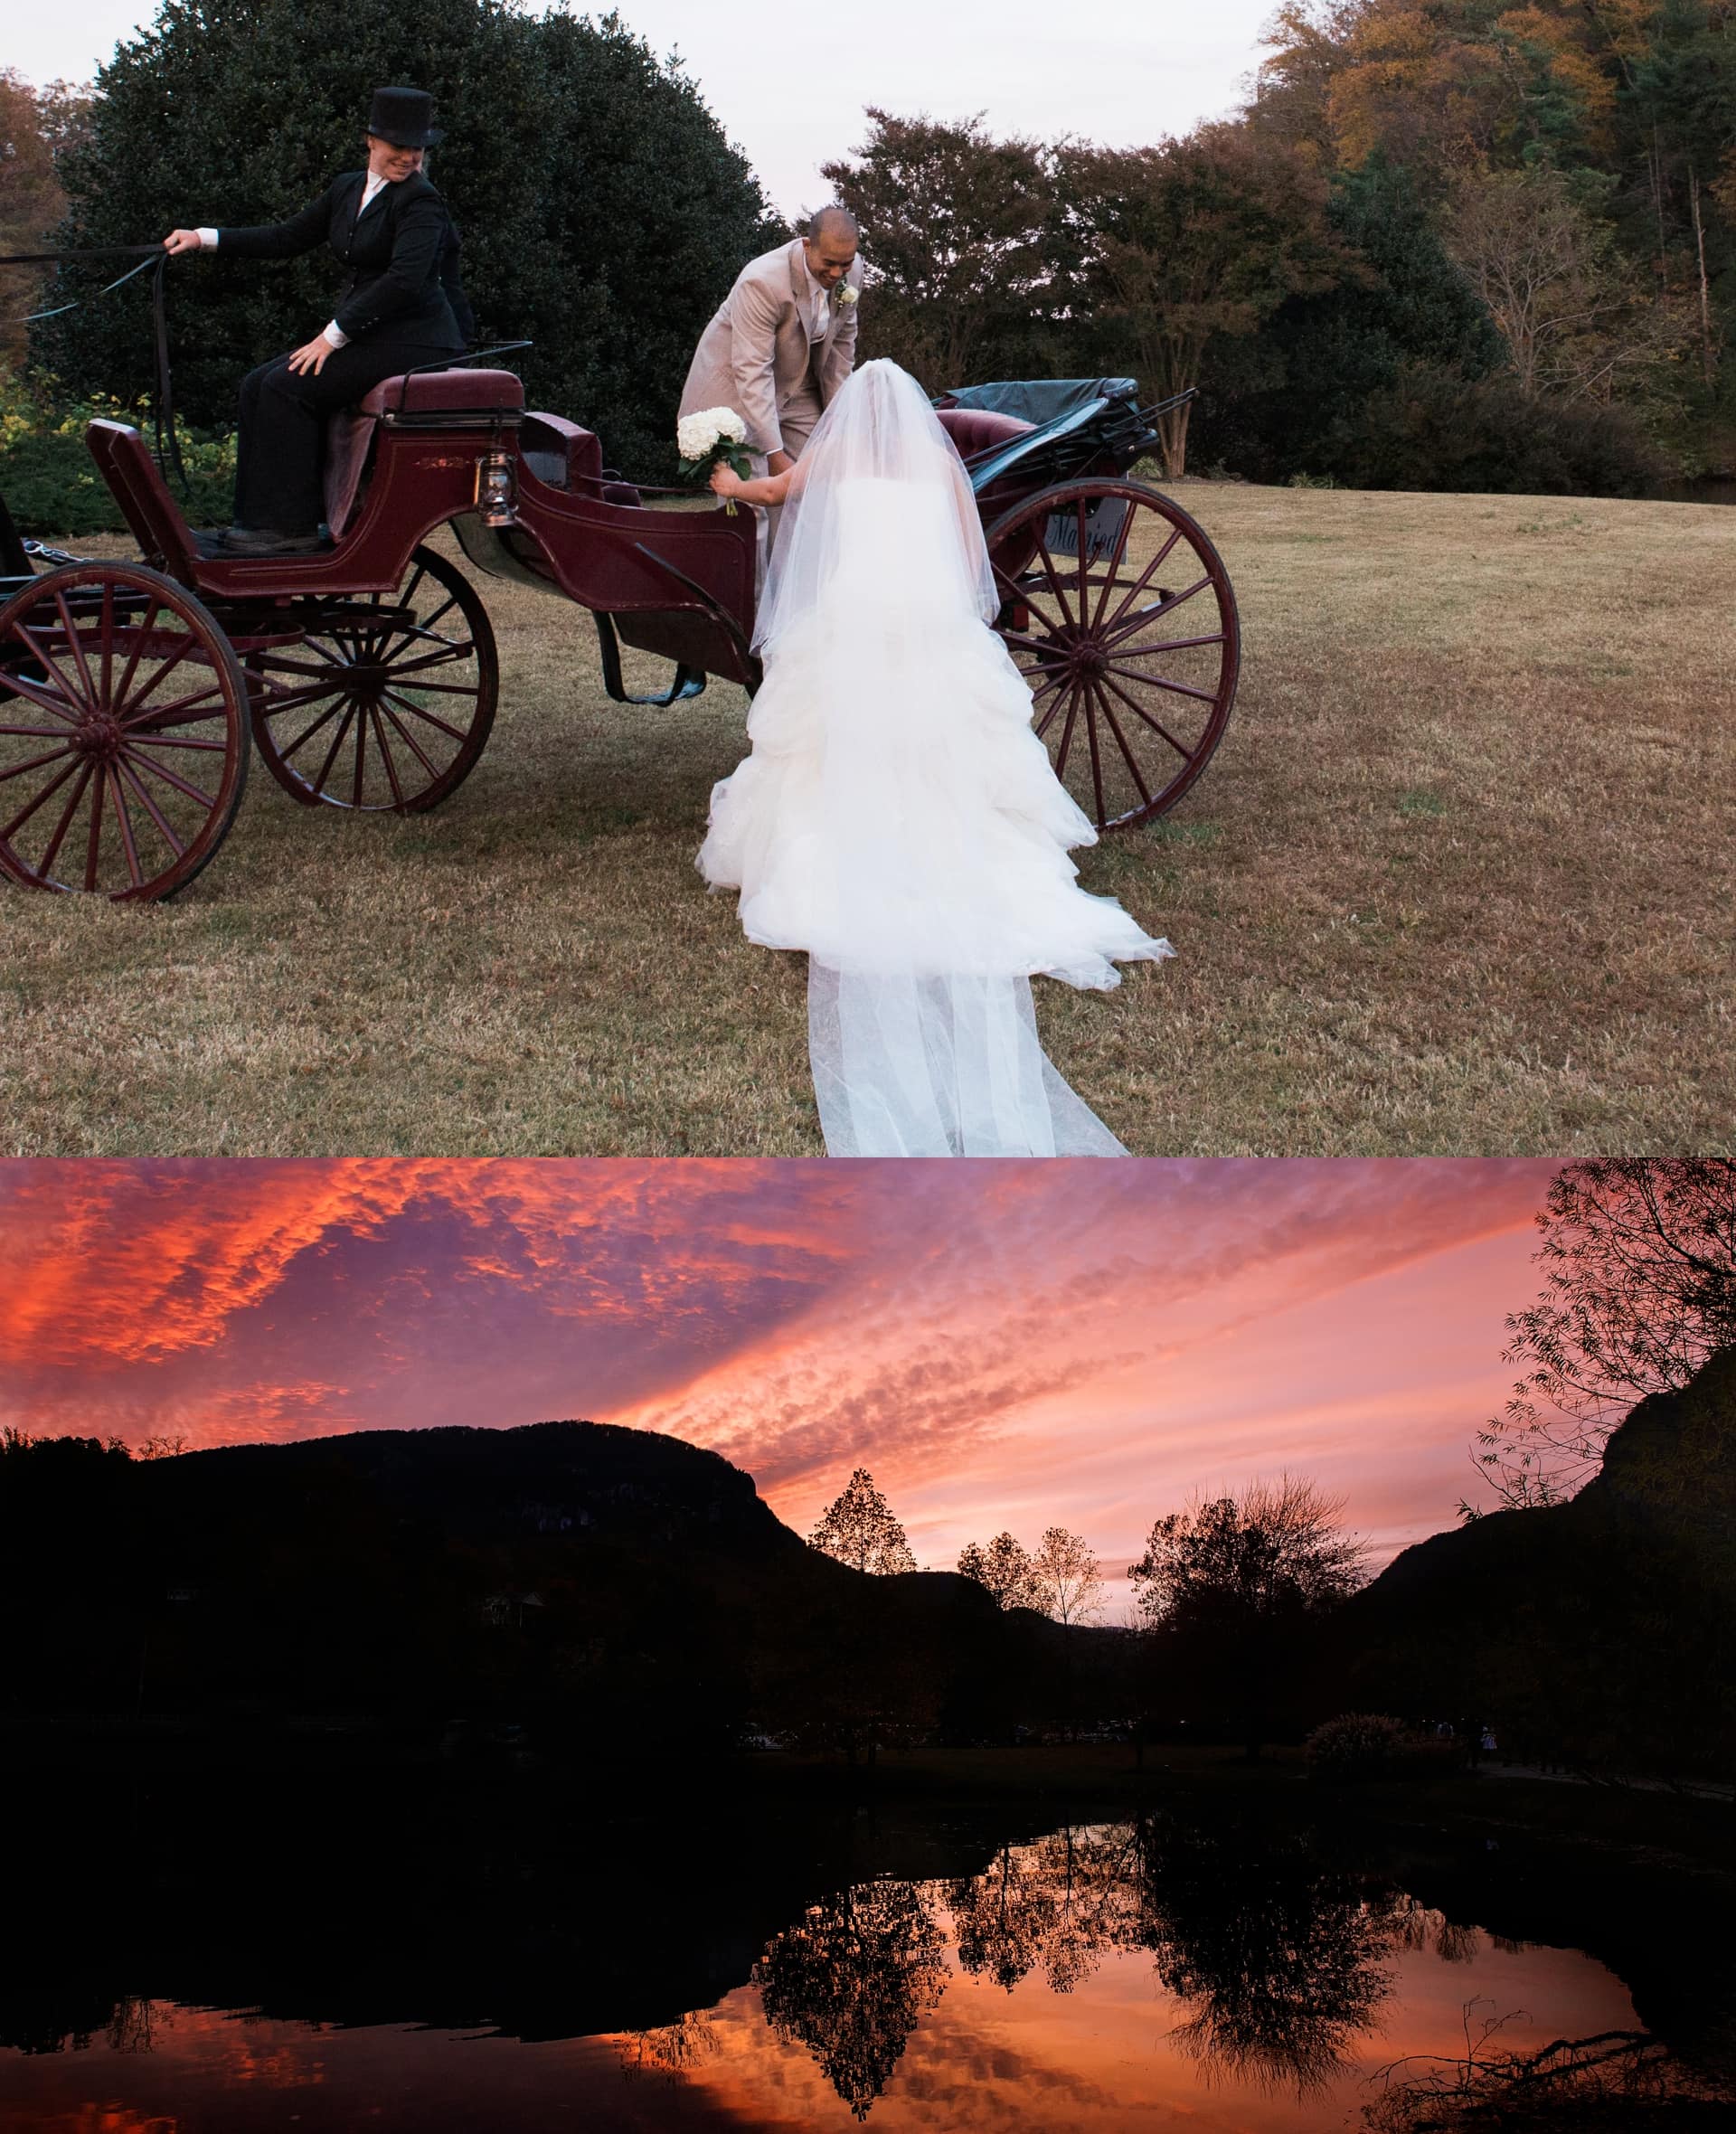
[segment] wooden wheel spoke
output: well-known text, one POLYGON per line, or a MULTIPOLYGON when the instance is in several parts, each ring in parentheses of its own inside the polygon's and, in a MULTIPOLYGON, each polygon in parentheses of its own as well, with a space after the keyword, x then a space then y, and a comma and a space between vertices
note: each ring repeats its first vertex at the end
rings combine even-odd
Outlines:
POLYGON ((99 768, 93 767, 92 802, 88 831, 84 886, 87 892, 93 892, 97 886, 102 812, 107 781, 99 768))
POLYGON ((390 705, 383 703, 379 708, 381 715, 389 722, 420 764, 431 782, 439 776, 439 769, 423 750, 390 705))
POLYGON ((992 566, 994 578, 1003 590, 1005 601, 1028 608, 1054 633, 1067 627, 1062 618, 1052 616, 1040 604, 1029 585, 1015 579, 999 566, 992 566))
POLYGON ((1075 727, 1081 686, 1075 681, 1066 706, 1063 726, 1056 760, 1056 774, 1058 778, 1063 776, 1075 727))
MULTIPOLYGON (((463 642, 448 641, 447 648, 409 659, 391 661, 392 671, 395 678, 437 666, 449 664, 467 658, 472 655, 473 646, 467 640, 463 642)), ((419 685, 430 687, 435 685, 419 685)))
POLYGON ((161 602, 154 598, 149 602, 133 635, 134 640, 119 681, 110 700, 110 705, 126 703, 139 661, 151 639, 152 627, 162 609, 161 602))
POLYGON ((330 679, 302 688, 274 693, 263 706, 266 715, 271 716, 346 694, 345 685, 340 675, 334 673, 330 679))
POLYGON ((83 765, 72 792, 67 801, 36 871, 39 875, 46 877, 53 864, 90 781, 92 767, 87 760, 83 765))
POLYGON ((1220 631, 1182 639, 1167 640, 1151 645, 1129 648, 1123 646, 1117 653, 1118 659, 1124 661, 1226 643, 1226 633, 1220 631))
POLYGON ((32 682, 10 671, 4 672, 5 687, 26 701, 59 718, 68 726, 79 723, 78 708, 63 694, 56 695, 42 685, 32 682))
POLYGON ((54 590, 54 600, 83 689, 85 702, 95 706, 101 701, 90 671, 82 643, 82 635, 72 618, 63 591, 57 586, 54 590))
POLYGON ((1106 821, 1108 814, 1104 795, 1098 727, 1097 708, 1100 694, 1089 679, 1085 688, 1087 732, 1093 792, 1096 803, 1096 821, 1100 826, 1106 821))
MULTIPOLYGON (((26 821, 71 777, 79 767, 79 760, 74 759, 56 777, 42 787, 31 800, 0 828, 0 841, 9 840, 26 821)), ((88 777, 90 766, 87 762, 83 767, 88 777)))
MULTIPOLYGON (((144 758, 137 758, 138 767, 208 809, 217 807, 217 796, 205 791, 163 765, 144 758)), ((129 749, 137 744, 128 743, 129 749)))
POLYGON ((352 806, 361 807, 363 787, 368 723, 366 706, 358 702, 355 726, 355 747, 353 769, 353 785, 352 806))
MULTIPOLYGON (((388 660, 400 644, 409 642, 413 636, 438 636, 434 626, 458 603, 458 595, 449 592, 447 598, 428 618, 412 620, 409 625, 401 625, 382 635, 382 650, 380 656, 388 660)), ((406 600, 400 604, 407 607, 410 603, 406 600)))
POLYGON ((1124 559, 1134 520, 1134 511, 1130 502, 1122 498, 1122 515, 1113 552, 1109 559, 1101 591, 1090 622, 1094 629, 1101 627, 1105 609, 1124 559))
POLYGON ((467 738, 464 732, 422 707, 414 703, 396 691, 388 687, 382 691, 383 696, 390 699, 401 710, 434 726, 461 744, 467 738))
POLYGON ((115 621, 113 582, 105 581, 103 587, 99 620, 100 676, 99 702, 106 710, 110 704, 113 662, 113 646, 115 621))
MULTIPOLYGON (((479 685, 475 684, 445 684, 428 681, 418 677, 407 685, 411 691, 458 695, 474 699, 479 693, 479 685)), ((391 671, 395 683, 401 670, 394 667, 391 671)))
POLYGON ((1108 671, 1141 684, 1207 703, 1216 703, 1218 692, 1169 680, 1135 669, 1128 669, 1119 660, 1108 663, 1108 671))
POLYGON ((125 795, 118 772, 112 765, 105 765, 104 774, 113 794, 113 804, 130 879, 135 888, 143 887, 144 878, 139 864, 130 816, 127 807, 125 795))
POLYGON ((1099 699, 1105 718, 1145 806, 1149 807, 1154 798, 1142 774, 1141 769, 1116 716, 1106 687, 1099 699))
POLYGON ((1106 631, 1112 632, 1182 537, 1182 529, 1178 526, 1172 528, 1168 536, 1147 563, 1110 615, 1105 619, 1103 627, 1106 631))
POLYGON ((186 848, 163 814, 135 770, 127 753, 123 751, 118 761, 118 769, 126 779, 159 833, 178 859, 184 855, 186 848))
POLYGON ((17 778, 71 754, 70 744, 63 744, 4 770, 0 770, 0 783, 17 778))
POLYGON ((351 700, 346 704, 342 720, 316 778, 313 782, 313 789, 316 794, 323 792, 326 781, 337 757, 344 738, 355 716, 356 707, 351 700))
POLYGON ((1058 648, 1052 638, 1040 638, 1021 633, 1004 630, 1001 634, 1003 642, 1014 649, 1027 651, 1034 655, 1047 656, 1043 664, 1053 664, 1056 659, 1065 662, 1071 655, 1058 648))
POLYGON ((1192 760, 1194 751, 1178 741, 1156 720, 1140 705, 1107 674, 1103 678, 1106 686, 1120 698, 1128 709, 1186 760, 1192 760))
POLYGON ((278 750, 279 759, 287 763, 307 741, 342 711, 349 701, 348 697, 341 697, 334 703, 288 746, 278 750))
MULTIPOLYGON (((76 709, 86 702, 57 661, 37 639, 28 625, 21 618, 13 625, 16 635, 29 648, 33 657, 52 675, 60 685, 61 702, 76 709)), ((7 675, 7 685, 34 701, 46 701, 33 694, 31 689, 21 685, 15 677, 7 675)))
POLYGON ((120 709, 136 712, 146 703, 172 672, 196 649, 196 641, 189 632, 184 641, 170 653, 136 696, 129 696, 123 706, 117 710, 117 716, 120 715, 120 709))
POLYGON ((127 733, 126 744, 128 748, 144 746, 178 749, 227 755, 228 741, 130 730, 127 733))
POLYGON ((148 564, 94 559, 61 563, 0 607, 0 698, 14 700, 0 730, 0 797, 5 871, 40 889, 139 900, 171 894, 196 874, 220 845, 241 801, 247 767, 245 680, 225 630, 194 593, 148 564), (47 836, 39 864, 12 840, 22 831, 33 845, 47 836), (197 761, 174 768, 175 756, 186 751, 211 760, 209 773, 197 761))
POLYGON ((1199 579, 1183 592, 1167 594, 1155 606, 1138 611, 1124 621, 1112 625, 1100 635, 1099 642, 1106 647, 1115 645, 1137 629, 1171 613, 1177 608, 1209 587, 1212 581, 1209 574, 1199 579))
POLYGON ((124 731, 132 731, 147 722, 153 725, 184 724, 198 723, 210 717, 226 715, 226 703, 221 681, 214 678, 192 694, 165 704, 143 711, 135 710, 118 722, 124 731))
POLYGON ((374 730, 376 747, 383 765, 395 806, 401 809, 404 804, 404 796, 386 740, 379 706, 370 705, 369 715, 374 730))
POLYGON ((271 675, 278 672, 316 678, 328 688, 341 685, 342 676, 355 662, 347 658, 326 658, 317 662, 304 662, 285 655, 274 652, 256 655, 256 671, 262 673, 269 681, 271 675))

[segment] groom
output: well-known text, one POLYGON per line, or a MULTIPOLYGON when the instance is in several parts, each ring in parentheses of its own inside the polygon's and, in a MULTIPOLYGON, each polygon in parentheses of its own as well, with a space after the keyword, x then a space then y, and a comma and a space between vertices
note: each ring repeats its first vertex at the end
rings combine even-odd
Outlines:
POLYGON ((813 216, 807 234, 749 262, 704 332, 690 367, 680 404, 680 415, 727 405, 747 421, 749 449, 760 470, 775 476, 792 467, 824 411, 852 373, 856 343, 856 301, 862 280, 857 223, 846 210, 831 205, 813 216))

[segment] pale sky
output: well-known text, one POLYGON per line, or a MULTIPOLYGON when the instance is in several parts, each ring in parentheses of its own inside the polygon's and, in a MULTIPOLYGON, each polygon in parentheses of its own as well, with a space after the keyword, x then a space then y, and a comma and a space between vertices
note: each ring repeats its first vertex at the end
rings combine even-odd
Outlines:
MULTIPOLYGON (((1114 146, 1138 146, 1232 110, 1259 57, 1258 37, 1277 0, 1097 0, 1090 9, 1057 7, 1052 0, 974 0, 939 7, 919 0, 879 0, 861 9, 818 9, 802 0, 754 0, 727 7, 713 0, 623 0, 622 19, 662 56, 677 50, 731 138, 748 155, 778 207, 789 215, 825 198, 818 165, 860 144, 866 105, 954 119, 981 111, 997 134, 1078 135, 1114 146)), ((3 61, 34 81, 89 78, 124 36, 152 21, 156 9, 137 0, 61 0, 60 5, 9 8, 3 61)))

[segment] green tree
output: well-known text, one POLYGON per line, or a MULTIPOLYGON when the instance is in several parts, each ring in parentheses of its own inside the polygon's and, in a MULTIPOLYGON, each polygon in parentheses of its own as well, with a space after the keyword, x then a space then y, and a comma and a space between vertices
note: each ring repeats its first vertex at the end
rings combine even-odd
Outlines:
MULTIPOLYGON (((433 91, 447 138, 429 165, 462 233, 465 281, 486 338, 534 340, 522 364, 531 399, 595 427, 612 462, 672 468, 674 415, 686 364, 705 322, 742 262, 775 234, 760 188, 689 80, 612 15, 528 14, 516 0, 426 0, 410 12, 388 0, 164 0, 157 16, 101 70, 91 139, 61 159, 71 209, 61 237, 76 246, 149 241, 177 223, 268 222, 304 205, 339 171, 360 166, 368 94, 381 81, 410 80, 433 91)), ((324 251, 278 267, 223 260, 221 251, 175 267, 170 300, 178 402, 196 421, 228 426, 241 374, 257 362, 299 341, 331 313, 336 264, 324 251)), ((72 388, 137 400, 151 383, 143 284, 37 328, 32 353, 72 388)), ((96 285, 99 263, 61 272, 68 297, 96 285)))
POLYGON ((853 157, 823 165, 823 174, 862 225, 869 299, 863 311, 863 354, 892 356, 933 392, 970 382, 985 351, 1020 335, 1044 309, 1052 283, 1057 205, 1052 152, 1030 139, 994 140, 978 117, 955 123, 900 117, 870 106, 868 137, 853 157))
POLYGON ((860 1572, 880 1574, 910 1572, 917 1568, 903 1529, 866 1468, 856 1468, 841 1494, 828 1507, 808 1538, 812 1546, 860 1572))
MULTIPOLYGON (((1326 224, 1326 183, 1309 156, 1247 126, 1221 122, 1152 147, 1126 151, 1069 148, 1060 157, 1068 212, 1082 236, 1078 301, 1091 312, 1107 351, 1120 350, 1153 398, 1169 398, 1200 383, 1210 343, 1254 335, 1288 297, 1329 289, 1352 268, 1351 255, 1326 224)), ((1171 478, 1185 473, 1190 404, 1160 417, 1162 451, 1171 478)))

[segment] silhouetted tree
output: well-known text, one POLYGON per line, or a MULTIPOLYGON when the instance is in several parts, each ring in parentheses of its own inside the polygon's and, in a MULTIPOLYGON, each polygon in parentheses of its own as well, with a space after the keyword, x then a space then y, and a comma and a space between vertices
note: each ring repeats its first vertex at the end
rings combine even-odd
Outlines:
POLYGON ((944 1937, 923 1891, 916 1883, 887 1880, 849 1887, 772 1940, 753 1969, 766 2018, 775 2034, 805 2045, 854 2118, 862 2121, 885 2088, 917 2024, 939 2004, 946 1984, 944 1937))
POLYGON ((1273 1696, 1279 1681, 1295 1665, 1309 1628, 1363 1584, 1363 1544, 1338 1530, 1343 1500, 1326 1498, 1306 1479, 1282 1475, 1275 1484, 1255 1482, 1241 1497, 1202 1502, 1155 1522, 1143 1556, 1127 1569, 1146 1625, 1178 1664, 1178 1677, 1194 1682, 1220 1710, 1239 1712, 1247 1754, 1256 1757, 1268 1730, 1273 1696))
POLYGON ((809 1536, 811 1545, 859 1571, 881 1575, 914 1572, 916 1565, 902 1526, 865 1468, 855 1468, 844 1490, 830 1505, 809 1536))
POLYGON ((1101 1609, 1103 1583, 1098 1557, 1082 1537, 1059 1526, 1047 1528, 1031 1563, 1040 1607, 1063 1627, 1087 1622, 1101 1609))
POLYGON ((1598 1471, 1609 1437, 1637 1396, 1681 1389, 1715 1348, 1736 1340, 1736 1159, 1590 1159, 1566 1165, 1555 1176, 1536 1223, 1544 1241, 1533 1259, 1544 1269, 1544 1296, 1505 1320, 1513 1339, 1504 1355, 1527 1367, 1503 1414, 1478 1434, 1476 1461, 1507 1508, 1543 1506, 1570 1497, 1598 1471))
POLYGON ((959 1573, 986 1587, 1004 1610, 1016 1607, 1040 1608, 1043 1604, 1041 1582, 1030 1554, 1009 1532, 1002 1531, 985 1547, 974 1542, 967 1544, 957 1561, 959 1573))

